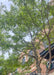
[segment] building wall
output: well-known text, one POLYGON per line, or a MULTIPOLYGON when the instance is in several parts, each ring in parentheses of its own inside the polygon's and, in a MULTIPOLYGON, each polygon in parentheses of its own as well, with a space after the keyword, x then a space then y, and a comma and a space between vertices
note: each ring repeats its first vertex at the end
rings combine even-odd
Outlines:
POLYGON ((54 0, 50 0, 50 5, 54 5, 54 0))
MULTIPOLYGON (((46 70, 46 68, 45 64, 42 64, 47 60, 44 59, 41 64, 40 66, 42 71, 41 70, 42 74, 45 74, 46 70)), ((43 51, 45 49, 43 43, 41 42, 40 48, 41 49, 37 50, 37 52, 40 59, 40 54, 39 53, 43 51)), ((32 72, 36 70, 36 62, 34 60, 34 63, 29 67, 31 68, 30 71, 32 72)), ((28 55, 24 55, 24 53, 22 53, 21 56, 20 61, 22 62, 23 57, 27 58, 26 59, 26 62, 28 62, 28 57, 29 59, 28 55)), ((34 41, 39 42, 39 40, 37 39, 34 41)), ((28 54, 29 52, 31 50, 28 50, 28 54)))

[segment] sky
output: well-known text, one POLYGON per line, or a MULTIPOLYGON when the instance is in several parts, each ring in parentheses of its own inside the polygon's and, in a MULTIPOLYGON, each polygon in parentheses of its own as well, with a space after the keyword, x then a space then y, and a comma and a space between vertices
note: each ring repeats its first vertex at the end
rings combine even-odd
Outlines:
POLYGON ((10 10, 10 4, 13 2, 6 0, 0 0, 0 4, 2 2, 5 6, 6 4, 7 9, 10 10))
MULTIPOLYGON (((0 4, 2 2, 5 6, 6 4, 7 10, 10 10, 10 4, 13 2, 9 1, 8 3, 8 0, 0 0, 0 4)), ((9 56, 8 57, 8 53, 7 51, 4 55, 4 56, 6 60, 9 56)), ((0 55, 2 55, 2 52, 0 50, 0 55)), ((10 53, 12 53, 12 50, 10 50, 10 53)), ((14 34, 11 34, 11 31, 10 34, 12 35, 14 34)))
MULTIPOLYGON (((2 2, 5 6, 6 4, 7 9, 10 10, 10 4, 12 4, 12 2, 7 0, 0 0, 0 4, 2 2)), ((48 2, 51 0, 46 0, 48 2)))
MULTIPOLYGON (((5 6, 6 4, 7 9, 10 10, 10 4, 13 2, 9 1, 8 3, 8 0, 0 0, 0 4, 2 2, 5 6)), ((4 55, 4 56, 6 60, 9 56, 8 57, 8 53, 7 51, 4 55)), ((28 36, 26 38, 28 39, 25 39, 26 41, 30 39, 28 36)), ((15 35, 13 33, 9 32, 10 35, 15 35)), ((2 55, 1 51, 0 50, 0 55, 2 55)), ((12 53, 12 50, 10 50, 10 53, 12 53)))

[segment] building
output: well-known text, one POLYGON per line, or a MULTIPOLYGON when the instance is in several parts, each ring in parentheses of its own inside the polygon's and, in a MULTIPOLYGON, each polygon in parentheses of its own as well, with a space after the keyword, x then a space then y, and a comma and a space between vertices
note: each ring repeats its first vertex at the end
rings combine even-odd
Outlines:
MULTIPOLYGON (((51 58, 51 67, 50 68, 49 74, 50 72, 54 72, 54 43, 51 44, 51 56, 53 57, 51 58)), ((46 59, 47 60, 47 65, 46 65, 48 67, 49 64, 49 51, 47 47, 46 50, 44 50, 40 54, 41 57, 45 56, 44 59, 46 59), (46 55, 46 56, 45 55, 46 55)))
POLYGON ((50 2, 50 5, 54 5, 54 0, 50 0, 49 4, 50 2))
MULTIPOLYGON (((43 46, 41 46, 41 49, 42 51, 40 52, 40 49, 39 52, 40 52, 40 57, 43 57, 44 55, 46 55, 42 61, 40 65, 42 71, 41 71, 42 75, 45 75, 46 74, 46 66, 48 66, 49 65, 49 50, 48 50, 48 47, 45 50, 43 46), (47 62, 47 64, 44 63, 47 62), (44 49, 44 50, 43 49, 44 49), (48 53, 48 54, 47 53, 48 53), (46 54, 47 54, 47 55, 46 54)), ((51 62, 53 63, 51 64, 50 71, 49 71, 49 75, 50 75, 50 73, 53 73, 54 72, 54 43, 53 44, 51 44, 51 54, 52 54, 52 59, 51 62)), ((30 67, 31 68, 30 71, 32 72, 28 74, 25 75, 36 75, 37 74, 37 71, 36 71, 36 63, 35 63, 35 60, 34 63, 30 67)), ((24 62, 23 64, 26 62, 28 62, 28 56, 27 57, 25 56, 25 58, 23 58, 24 62), (27 61, 26 60, 27 60, 27 61)), ((24 70, 24 71, 26 71, 24 70)), ((26 70, 27 71, 27 70, 26 70)))

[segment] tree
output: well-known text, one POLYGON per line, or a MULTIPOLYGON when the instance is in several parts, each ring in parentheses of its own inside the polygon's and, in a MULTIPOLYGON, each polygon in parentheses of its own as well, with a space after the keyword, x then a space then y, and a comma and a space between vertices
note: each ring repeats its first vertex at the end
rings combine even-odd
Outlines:
MULTIPOLYGON (((52 16, 53 15, 52 12, 50 12, 52 9, 50 9, 49 3, 47 5, 44 4, 44 0, 42 0, 41 5, 42 6, 41 15, 42 16, 42 21, 43 23, 42 24, 43 24, 43 30, 44 32, 43 32, 45 35, 48 42, 48 45, 49 45, 49 67, 48 67, 47 71, 49 71, 50 70, 51 60, 52 57, 51 57, 51 48, 50 48, 50 45, 51 45, 51 37, 50 37, 51 31, 53 26, 53 23, 51 24, 50 23, 49 20, 50 20, 50 16, 52 16), (46 28, 47 27, 47 29, 46 28), (48 31, 47 30, 48 29, 48 31), (51 14, 51 15, 50 15, 51 14), (45 18, 44 17, 45 17, 45 18), (47 22, 46 21, 47 21, 47 22), (46 22, 46 23, 45 22, 46 22)), ((48 73, 47 74, 48 74, 48 73)))
MULTIPOLYGON (((9 48, 12 48, 13 52, 15 52, 16 55, 17 53, 17 55, 21 53, 22 52, 26 53, 27 55, 33 57, 34 58, 36 62, 37 72, 40 73, 41 73, 40 65, 40 61, 38 55, 37 50, 39 46, 41 41, 43 41, 42 35, 38 33, 42 33, 41 32, 43 29, 46 37, 46 33, 47 34, 45 30, 46 27, 51 28, 52 27, 48 24, 49 25, 45 25, 50 22, 47 21, 47 23, 45 23, 47 18, 48 21, 48 11, 49 13, 48 8, 48 4, 45 4, 47 3, 43 0, 42 1, 42 2, 39 1, 41 0, 35 1, 37 0, 28 0, 30 1, 26 0, 17 0, 15 1, 14 2, 14 6, 11 6, 11 11, 9 12, 6 11, 4 16, 3 14, 3 19, 6 19, 3 21, 2 19, 2 21, 4 25, 3 27, 6 31, 6 36, 7 38, 11 38, 10 42, 9 43, 9 48), (32 50, 34 54, 35 55, 31 55, 27 54, 28 49, 32 50), (13 34, 15 35, 12 36, 8 34, 10 30, 12 35, 13 34), (25 37, 26 39, 28 36, 29 40, 26 41, 25 37), (37 39, 39 39, 39 42, 34 41, 37 39), (41 6, 40 2, 41 3, 43 4, 41 6), (45 7, 46 8, 43 7, 44 5, 45 7)), ((49 49, 50 54, 51 55, 50 49, 50 41, 49 41, 50 39, 48 34, 47 37, 47 38, 49 42, 49 49)), ((50 28, 49 30, 50 33, 50 28)), ((52 57, 50 56, 50 58, 52 57)), ((50 60, 51 63, 51 59, 50 60)))
POLYGON ((10 55, 8 59, 5 60, 4 58, 4 56, 0 56, 0 66, 1 68, 0 68, 0 73, 1 75, 8 75, 9 73, 12 73, 15 72, 15 70, 20 67, 20 64, 19 61, 17 61, 17 59, 18 57, 15 54, 10 55), (17 62, 16 61, 17 61, 17 62))
MULTIPOLYGON (((36 62, 37 71, 38 71, 38 73, 41 73, 40 64, 38 59, 38 54, 37 55, 36 44, 35 44, 35 38, 34 37, 36 37, 36 34, 38 34, 38 32, 40 31, 40 28, 38 28, 39 26, 38 26, 40 24, 40 22, 38 23, 38 21, 39 19, 37 19, 37 17, 39 18, 40 16, 39 16, 39 11, 34 8, 34 2, 36 6, 36 2, 35 1, 32 1, 32 3, 29 2, 28 0, 27 3, 23 2, 22 7, 21 6, 19 7, 20 8, 20 10, 22 10, 22 11, 20 11, 21 12, 17 11, 17 12, 19 12, 19 14, 16 13, 15 18, 13 14, 15 14, 15 12, 14 11, 16 11, 15 9, 17 8, 13 9, 13 7, 12 7, 12 10, 9 12, 8 13, 6 12, 6 14, 5 17, 7 18, 7 14, 10 18, 7 19, 6 18, 4 23, 6 22, 8 25, 12 24, 12 26, 11 27, 13 27, 13 30, 9 27, 12 31, 14 33, 14 36, 12 36, 12 38, 15 44, 15 45, 13 45, 14 50, 17 50, 18 51, 19 50, 19 52, 21 51, 22 52, 22 49, 23 51, 26 49, 26 47, 28 45, 28 50, 30 48, 34 52, 34 56, 31 57, 35 58, 36 62), (30 36, 31 39, 30 43, 25 41, 25 39, 24 39, 26 36, 30 36), (29 5, 31 5, 31 7, 29 7, 29 5), (11 18, 14 18, 11 20, 11 18), (27 8, 28 10, 25 9, 27 8), (35 15, 37 16, 35 17, 35 15), (31 45, 30 47, 29 45, 31 45), (36 13, 36 12, 38 12, 36 13), (23 15, 23 14, 25 14, 23 15), (33 15, 31 16, 31 15, 33 15), (32 33, 34 33, 32 34, 32 33), (16 39, 18 39, 16 40, 16 39), (24 5, 23 5, 24 4, 24 5), (29 5, 28 4, 29 4, 29 5), (28 6, 27 6, 28 5, 28 6), (28 8, 29 7, 29 8, 28 8), (14 11, 13 10, 14 10, 14 11), (24 11, 25 11, 25 12, 24 11), (11 20, 11 21, 10 20, 11 20), (20 21, 21 20, 21 21, 20 21)), ((38 46, 40 43, 38 43, 38 46)), ((30 54, 29 56, 31 56, 30 54)), ((21 3, 21 2, 20 2, 21 3)), ((37 8, 38 9, 38 8, 37 8)))

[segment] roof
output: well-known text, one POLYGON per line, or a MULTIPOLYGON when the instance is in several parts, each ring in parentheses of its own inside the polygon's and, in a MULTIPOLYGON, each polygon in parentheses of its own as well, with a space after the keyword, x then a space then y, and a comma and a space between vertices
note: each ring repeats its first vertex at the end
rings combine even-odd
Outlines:
MULTIPOLYGON (((45 59, 49 59, 49 52, 48 47, 40 53, 41 58, 42 57, 47 53, 48 53, 45 57, 45 59)), ((53 42, 50 46, 52 50, 51 49, 51 54, 53 57, 54 53, 54 44, 53 42)))

